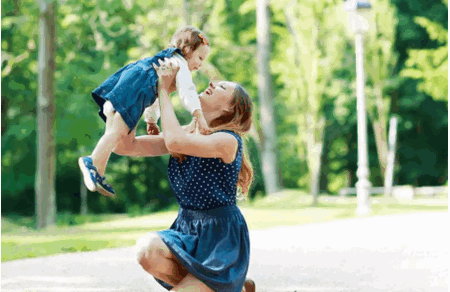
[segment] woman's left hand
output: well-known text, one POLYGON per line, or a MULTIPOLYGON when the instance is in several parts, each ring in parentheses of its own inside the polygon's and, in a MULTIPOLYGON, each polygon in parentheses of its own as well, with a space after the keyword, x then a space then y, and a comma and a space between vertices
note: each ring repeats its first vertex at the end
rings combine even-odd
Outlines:
POLYGON ((175 60, 171 60, 165 57, 164 61, 160 60, 158 60, 158 61, 160 65, 153 64, 153 66, 157 73, 159 78, 159 84, 160 88, 169 91, 170 87, 173 82, 177 72, 179 70, 179 66, 177 62, 175 60))

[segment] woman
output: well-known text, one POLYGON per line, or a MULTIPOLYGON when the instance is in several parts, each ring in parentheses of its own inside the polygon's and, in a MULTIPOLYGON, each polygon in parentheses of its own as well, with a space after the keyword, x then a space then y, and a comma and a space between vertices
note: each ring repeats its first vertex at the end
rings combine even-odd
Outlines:
POLYGON ((176 118, 169 96, 169 89, 176 72, 175 65, 167 62, 156 68, 159 76, 159 95, 161 110, 162 135, 154 136, 142 136, 134 138, 132 134, 114 150, 115 154, 134 156, 155 156, 171 154, 168 170, 170 184, 180 206, 178 217, 169 229, 144 235, 136 242, 136 252, 138 263, 164 287, 176 291, 255 291, 255 285, 253 281, 245 279, 248 270, 250 249, 248 229, 244 218, 236 205, 236 194, 238 187, 243 194, 247 194, 252 178, 253 172, 243 150, 243 142, 240 135, 248 132, 252 123, 252 102, 245 90, 238 84, 224 81, 215 83, 211 82, 208 88, 199 95, 202 109, 206 120, 213 132, 208 135, 191 134, 182 129, 176 118))

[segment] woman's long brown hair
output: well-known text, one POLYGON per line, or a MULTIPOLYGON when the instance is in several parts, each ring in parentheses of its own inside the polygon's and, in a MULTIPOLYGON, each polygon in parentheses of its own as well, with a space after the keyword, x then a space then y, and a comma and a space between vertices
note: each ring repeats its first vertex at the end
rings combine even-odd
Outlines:
MULTIPOLYGON (((209 134, 222 130, 229 130, 235 132, 242 138, 242 136, 249 132, 252 124, 252 114, 253 104, 248 94, 241 85, 237 84, 233 94, 234 98, 233 98, 230 106, 230 110, 210 122, 211 131, 209 134)), ((237 184, 240 191, 244 198, 247 198, 253 177, 253 172, 252 165, 247 157, 246 148, 244 146, 242 158, 242 164, 237 184)), ((181 162, 187 157, 183 154, 176 154, 172 153, 172 156, 176 158, 181 162)), ((243 139, 241 143, 244 143, 243 139)))

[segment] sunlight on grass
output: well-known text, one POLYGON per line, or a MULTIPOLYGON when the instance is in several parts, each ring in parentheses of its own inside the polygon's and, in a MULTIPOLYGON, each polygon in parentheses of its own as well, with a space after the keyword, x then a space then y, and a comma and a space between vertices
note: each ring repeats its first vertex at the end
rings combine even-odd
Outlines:
MULTIPOLYGON (((297 190, 284 190, 269 196, 258 198, 253 201, 241 201, 238 203, 246 219, 250 229, 261 229, 285 225, 294 225, 323 222, 338 219, 344 219, 356 217, 355 211, 357 206, 357 197, 320 196, 316 206, 312 206, 313 198, 305 192, 297 190)), ((371 212, 369 216, 407 213, 421 211, 443 211, 448 209, 448 201, 446 197, 428 199, 408 200, 398 200, 393 198, 375 197, 371 197, 371 212)))
MULTIPOLYGON (((13 221, 2 217, 2 237, 1 241, 2 253, 2 262, 17 259, 43 256, 69 252, 90 251, 116 247, 128 247, 133 245, 139 236, 147 232, 168 229, 177 215, 177 211, 172 210, 144 216, 130 218, 126 215, 122 214, 105 217, 108 221, 87 223, 80 225, 65 227, 61 226, 45 230, 39 231, 32 229, 28 218, 18 218, 13 221)), ((280 226, 284 226, 323 222, 356 217, 355 212, 357 201, 355 197, 320 196, 316 206, 312 206, 312 198, 306 192, 295 190, 284 190, 278 193, 251 201, 239 201, 238 205, 246 219, 249 229, 262 229, 280 226)), ((400 201, 392 198, 371 197, 371 216, 408 213, 420 211, 448 211, 448 197, 425 199, 404 200, 400 201)))
POLYGON ((90 251, 121 246, 126 246, 129 242, 101 241, 93 241, 82 239, 73 239, 59 240, 50 242, 28 243, 22 243, 5 241, 2 239, 1 247, 2 249, 2 262, 17 259, 44 256, 62 253, 82 251, 90 251))
POLYGON ((138 228, 153 227, 157 225, 160 226, 166 226, 171 224, 175 219, 177 215, 178 211, 167 211, 163 212, 131 218, 118 219, 118 220, 107 222, 89 223, 81 225, 79 228, 87 230, 95 229, 100 230, 109 230, 121 228, 128 228, 133 227, 138 228))
MULTIPOLYGON (((14 222, 13 221, 3 217, 1 219, 1 230, 2 234, 5 233, 22 231, 27 231, 28 229, 27 224, 22 224, 14 222)), ((28 220, 31 221, 31 219, 28 220)))
POLYGON ((156 228, 136 229, 131 228, 127 230, 104 232, 93 230, 71 233, 63 229, 51 231, 54 233, 58 232, 58 235, 49 235, 46 231, 38 232, 39 231, 7 234, 2 234, 2 262, 16 259, 43 256, 68 252, 89 251, 93 251, 106 248, 121 247, 126 247, 134 245, 137 239, 146 232, 160 230, 167 227, 160 226, 156 228))

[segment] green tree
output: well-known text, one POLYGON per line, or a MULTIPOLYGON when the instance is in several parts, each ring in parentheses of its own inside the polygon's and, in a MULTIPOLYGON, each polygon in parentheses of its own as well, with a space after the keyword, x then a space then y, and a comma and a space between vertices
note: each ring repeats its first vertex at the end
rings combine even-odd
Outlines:
POLYGON ((379 0, 372 7, 374 20, 373 28, 369 30, 367 40, 365 47, 365 58, 366 64, 365 69, 369 86, 369 93, 367 97, 367 110, 373 126, 374 130, 378 160, 382 177, 384 178, 387 160, 388 147, 387 146, 388 121, 391 107, 390 102, 390 96, 385 93, 399 86, 400 78, 394 74, 398 59, 394 49, 394 45, 396 40, 396 31, 397 23, 395 6, 391 4, 389 0, 379 0))
POLYGON ((314 204, 316 204, 319 188, 320 169, 323 152, 324 136, 324 130, 327 122, 324 112, 324 107, 340 90, 342 83, 335 79, 334 71, 342 66, 345 41, 343 34, 343 28, 336 24, 337 2, 330 0, 328 1, 306 1, 300 2, 294 1, 280 2, 278 7, 283 11, 290 37, 285 39, 280 45, 284 48, 281 59, 277 60, 274 71, 280 74, 285 81, 285 85, 288 92, 288 101, 291 106, 291 114, 296 121, 297 129, 297 146, 304 145, 306 150, 306 158, 310 181, 309 185, 311 194, 314 198, 314 204))
MULTIPOLYGON (((438 48, 412 49, 409 50, 409 56, 406 62, 406 67, 402 71, 400 75, 420 80, 418 87, 419 90, 431 96, 436 100, 448 101, 448 29, 442 24, 424 17, 415 17, 414 19, 416 23, 425 28, 431 40, 438 42, 438 48)), ((447 0, 442 3, 448 6, 447 0)))

